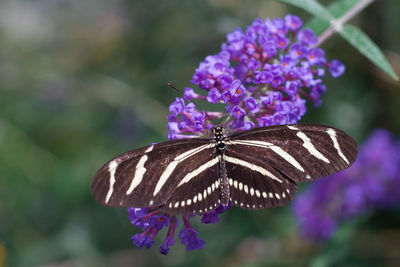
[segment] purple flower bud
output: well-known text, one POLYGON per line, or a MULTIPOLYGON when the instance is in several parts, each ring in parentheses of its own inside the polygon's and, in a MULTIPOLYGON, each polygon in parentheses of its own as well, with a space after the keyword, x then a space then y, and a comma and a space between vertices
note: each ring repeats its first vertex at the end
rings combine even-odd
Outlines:
POLYGON ((295 81, 287 81, 285 85, 284 92, 286 93, 290 96, 295 96, 297 94, 298 88, 298 83, 295 81))
POLYGON ((297 60, 292 58, 292 57, 285 55, 287 56, 282 56, 280 57, 280 61, 281 65, 286 72, 287 72, 291 69, 297 64, 297 60))
POLYGON ((163 227, 167 227, 169 224, 169 220, 166 216, 162 215, 154 215, 150 217, 148 221, 149 221, 150 226, 153 226, 154 228, 159 230, 163 228, 163 227))
POLYGON ((135 234, 131 239, 136 246, 140 248, 144 247, 149 248, 154 244, 154 239, 153 239, 149 236, 143 233, 141 234, 135 234))
POLYGON ((251 129, 255 127, 255 124, 253 122, 249 121, 245 122, 242 128, 243 130, 247 130, 251 129))
POLYGON ((325 75, 325 69, 321 68, 318 68, 317 71, 317 76, 322 77, 325 75))
POLYGON ((130 219, 131 223, 135 225, 137 227, 141 228, 142 230, 146 229, 149 225, 149 223, 143 218, 147 215, 148 211, 148 208, 129 208, 127 209, 128 213, 128 218, 130 219))
POLYGON ((215 103, 214 104, 218 103, 221 96, 220 92, 216 88, 212 88, 209 92, 207 97, 207 101, 211 103, 215 103))
POLYGON ((185 88, 184 89, 184 99, 188 101, 194 98, 198 97, 198 94, 193 91, 195 90, 191 89, 193 88, 187 87, 185 88))
POLYGON ((336 78, 342 75, 345 71, 345 67, 343 63, 338 60, 332 60, 329 64, 329 70, 332 76, 332 77, 336 78))
POLYGON ((174 114, 172 115, 177 115, 181 113, 184 109, 185 107, 184 100, 181 98, 176 98, 176 100, 172 103, 170 104, 169 109, 170 113, 174 114))
POLYGON ((287 45, 288 47, 289 40, 286 38, 281 36, 277 36, 275 44, 277 48, 281 49, 282 50, 286 49, 287 45))
POLYGON ((257 84, 270 83, 272 81, 273 77, 272 73, 268 71, 255 71, 254 74, 254 82, 257 84))
POLYGON ((201 222, 205 224, 213 224, 218 222, 219 220, 218 214, 215 210, 210 212, 209 212, 202 215, 201 222))
POLYGON ((229 91, 232 97, 233 96, 238 97, 242 96, 245 92, 246 91, 242 84, 240 80, 237 79, 232 83, 231 88, 229 91))
POLYGON ((250 58, 248 63, 247 64, 248 69, 251 70, 255 71, 260 68, 260 64, 261 65, 259 61, 253 58, 250 58))
POLYGON ((174 241, 173 237, 166 237, 166 238, 163 244, 160 248, 159 252, 164 255, 167 255, 168 254, 170 249, 169 247, 173 246, 175 243, 175 239, 174 241))
POLYGON ((285 17, 285 21, 286 25, 290 30, 295 31, 302 26, 303 23, 300 18, 294 15, 286 15, 285 17))
POLYGON ((308 29, 302 29, 298 31, 297 36, 298 39, 302 44, 307 46, 310 47, 316 44, 318 40, 318 37, 313 34, 312 30, 308 29))
POLYGON ((262 117, 257 119, 258 124, 260 127, 269 126, 273 125, 273 122, 271 116, 264 116, 262 117))
POLYGON ((318 48, 312 48, 314 49, 310 49, 307 54, 307 58, 310 65, 320 65, 325 63, 326 61, 325 57, 325 53, 322 49, 318 48))
POLYGON ((236 119, 240 119, 244 117, 245 113, 245 111, 241 108, 239 106, 235 106, 232 110, 231 112, 236 119))
POLYGON ((265 23, 271 33, 277 35, 283 36, 286 35, 288 29, 286 25, 284 20, 280 18, 276 18, 271 21, 268 19, 266 19, 265 23))
POLYGON ((205 244, 204 240, 203 240, 198 237, 199 235, 199 233, 197 231, 190 227, 191 228, 186 228, 186 227, 180 231, 179 236, 183 245, 185 245, 187 251, 191 251, 197 249, 203 249, 205 244))
POLYGON ((180 124, 176 122, 169 122, 168 124, 168 128, 169 132, 175 133, 179 133, 181 129, 179 126, 180 124))
POLYGON ((271 85, 272 83, 273 88, 277 88, 284 82, 284 78, 281 76, 274 76, 273 80, 272 78, 271 85))
POLYGON ((249 98, 246 98, 245 103, 246 106, 251 113, 256 113, 260 111, 260 106, 255 98, 251 97, 247 97, 249 98))
POLYGON ((230 101, 231 101, 232 96, 230 92, 228 91, 226 91, 222 93, 221 98, 222 100, 225 104, 229 102, 230 101))
POLYGON ((301 59, 305 57, 307 53, 307 51, 306 47, 299 43, 294 43, 294 44, 290 46, 289 52, 289 56, 293 59, 301 59))
POLYGON ((283 72, 283 68, 282 66, 277 64, 272 64, 274 65, 270 65, 269 70, 274 76, 278 76, 282 74, 283 72))

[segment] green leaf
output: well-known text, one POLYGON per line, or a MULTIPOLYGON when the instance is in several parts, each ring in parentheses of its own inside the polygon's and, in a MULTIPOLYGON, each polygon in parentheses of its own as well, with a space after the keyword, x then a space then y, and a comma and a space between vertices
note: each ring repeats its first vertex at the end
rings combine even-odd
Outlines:
POLYGON ((330 13, 324 6, 320 5, 317 1, 313 0, 281 0, 279 1, 284 2, 300 8, 303 9, 308 12, 324 21, 328 21, 333 17, 330 13))
MULTIPOLYGON (((355 5, 362 0, 340 0, 335 2, 328 6, 328 9, 330 13, 334 18, 338 18, 345 14, 348 11, 355 5)), ((330 23, 325 19, 321 19, 317 17, 315 17, 309 21, 305 26, 311 28, 316 35, 320 34, 327 29, 330 25, 330 23)))
POLYGON ((366 34, 356 27, 349 25, 345 25, 341 31, 339 31, 339 34, 358 50, 362 54, 365 56, 385 72, 392 78, 395 80, 398 80, 398 76, 397 76, 389 63, 386 59, 383 53, 379 48, 366 34))

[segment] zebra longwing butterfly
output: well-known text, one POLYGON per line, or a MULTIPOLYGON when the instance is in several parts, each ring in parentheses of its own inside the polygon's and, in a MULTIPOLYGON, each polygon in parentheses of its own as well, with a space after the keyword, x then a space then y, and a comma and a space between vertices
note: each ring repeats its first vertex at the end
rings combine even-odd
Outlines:
POLYGON ((232 205, 248 209, 256 209, 281 206, 293 199, 298 183, 311 181, 348 168, 355 160, 357 153, 357 143, 348 135, 342 131, 334 128, 315 124, 296 124, 254 128, 229 136, 224 135, 224 129, 220 126, 213 127, 212 138, 197 138, 173 140, 136 149, 122 154, 107 162, 96 174, 92 184, 92 193, 97 201, 105 206, 124 207, 151 207, 158 208, 170 214, 195 215, 203 214, 215 209, 221 203, 228 206, 229 201, 232 205))

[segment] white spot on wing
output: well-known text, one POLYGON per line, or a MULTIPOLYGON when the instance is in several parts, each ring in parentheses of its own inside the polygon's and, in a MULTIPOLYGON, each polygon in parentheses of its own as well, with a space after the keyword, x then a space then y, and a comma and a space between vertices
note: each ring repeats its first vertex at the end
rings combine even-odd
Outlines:
POLYGON ((179 163, 192 156, 200 152, 205 149, 210 148, 214 145, 212 144, 207 144, 190 150, 175 157, 173 161, 170 162, 160 177, 156 185, 155 189, 152 196, 156 196, 158 192, 159 192, 166 182, 179 163))
POLYGON ((242 165, 240 166, 246 167, 254 171, 256 171, 260 173, 265 176, 269 176, 268 177, 281 183, 282 183, 282 180, 281 180, 272 174, 272 173, 265 169, 261 167, 246 161, 228 156, 226 156, 224 157, 225 161, 235 164, 242 165))
POLYGON ((119 163, 119 159, 114 159, 116 160, 111 161, 108 166, 108 171, 110 176, 109 183, 109 190, 106 196, 105 204, 106 202, 107 204, 111 197, 113 192, 113 188, 115 181, 115 176, 116 168, 117 168, 119 163))
POLYGON ((348 160, 342 152, 339 144, 337 138, 336 131, 333 129, 331 128, 327 130, 327 132, 331 139, 334 145, 334 146, 338 153, 341 158, 349 165, 349 161, 348 160))
POLYGON ((127 190, 126 195, 127 195, 131 194, 134 189, 140 184, 146 171, 146 169, 144 166, 148 158, 148 156, 147 155, 143 155, 140 159, 136 166, 135 174, 134 175, 131 182, 129 189, 127 190))
POLYGON ((296 135, 303 141, 303 147, 304 147, 308 150, 310 154, 321 160, 322 160, 327 163, 330 163, 330 161, 322 154, 315 148, 308 136, 303 133, 304 132, 299 131, 296 135))
POLYGON ((271 149, 273 151, 284 159, 299 170, 303 172, 305 172, 303 168, 297 160, 280 147, 268 142, 260 141, 240 140, 230 141, 231 144, 246 145, 259 147, 271 149))
POLYGON ((196 169, 186 175, 177 186, 178 187, 188 182, 192 179, 198 175, 202 172, 213 166, 219 162, 219 161, 218 157, 215 158, 205 163, 196 169))
POLYGON ((153 150, 154 146, 155 145, 152 145, 147 148, 149 149, 146 149, 145 153, 151 152, 153 150))

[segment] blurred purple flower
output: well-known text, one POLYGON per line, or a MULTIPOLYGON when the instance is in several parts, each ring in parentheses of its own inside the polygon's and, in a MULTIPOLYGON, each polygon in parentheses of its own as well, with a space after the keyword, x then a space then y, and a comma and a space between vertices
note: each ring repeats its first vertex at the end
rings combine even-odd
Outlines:
POLYGON ((374 131, 365 143, 361 146, 358 157, 353 165, 348 169, 317 181, 310 185, 307 190, 297 196, 293 204, 293 210, 298 219, 300 228, 305 236, 310 239, 320 241, 330 238, 334 233, 338 225, 345 219, 354 217, 368 211, 393 208, 400 206, 400 140, 395 140, 391 134, 385 130, 380 129, 374 131))
POLYGON ((196 249, 200 249, 204 248, 205 242, 200 237, 199 239, 199 234, 197 231, 190 227, 185 228, 180 231, 179 236, 183 245, 185 245, 187 251, 191 251, 196 249))
POLYGON ((329 64, 329 70, 331 74, 334 78, 336 78, 340 76, 344 73, 345 69, 345 67, 343 63, 342 63, 338 60, 332 60, 329 64))

